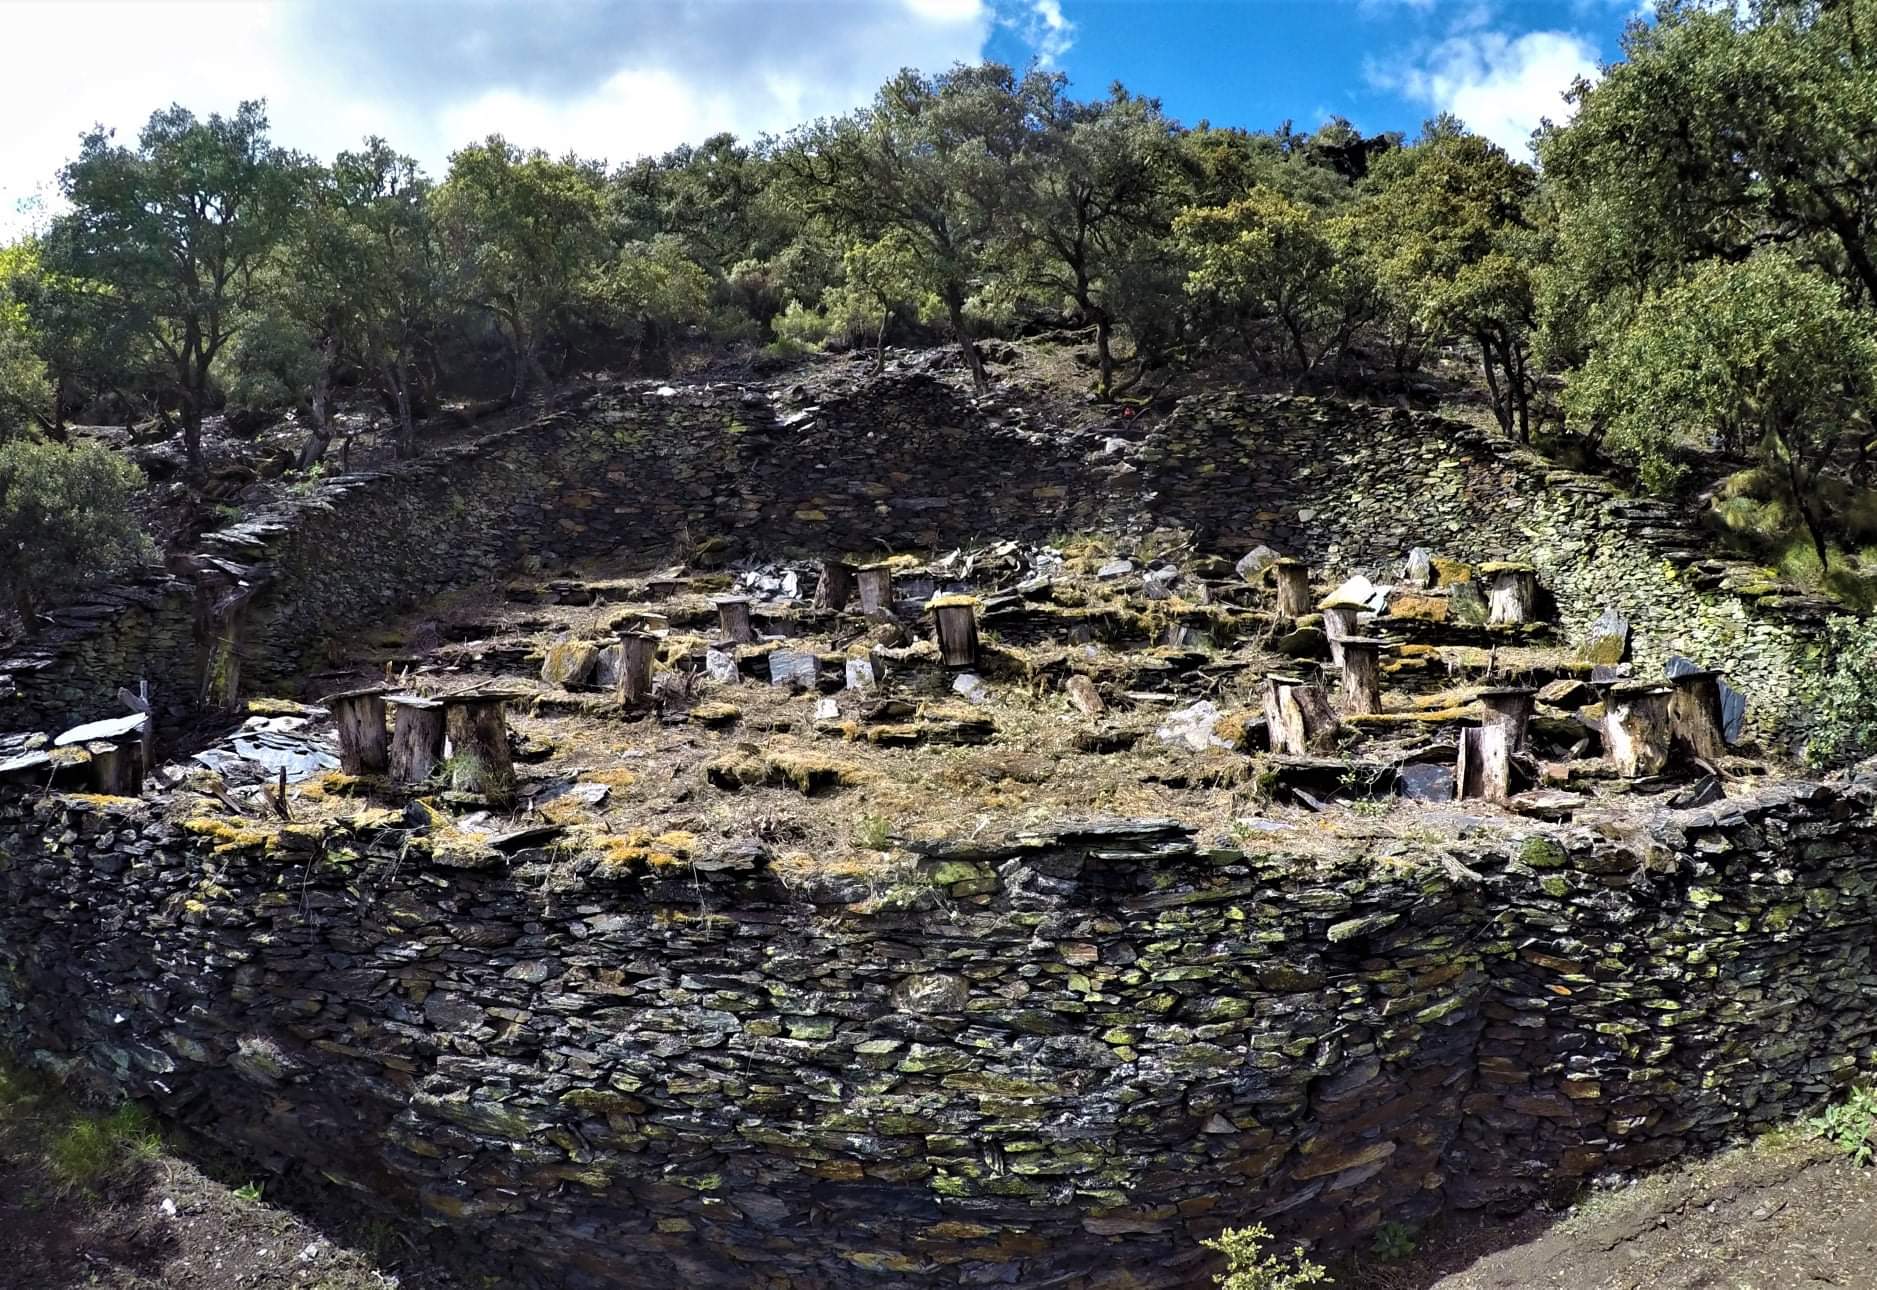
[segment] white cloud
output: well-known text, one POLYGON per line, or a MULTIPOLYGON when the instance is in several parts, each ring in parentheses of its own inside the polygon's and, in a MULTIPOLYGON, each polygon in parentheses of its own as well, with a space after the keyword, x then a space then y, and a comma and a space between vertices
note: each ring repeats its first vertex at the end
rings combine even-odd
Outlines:
MULTIPOLYGON (((0 237, 27 224, 15 205, 36 195, 56 202, 56 173, 90 125, 102 122, 130 140, 152 111, 178 101, 200 114, 231 110, 244 98, 266 98, 276 142, 326 157, 377 132, 440 175, 452 150, 495 130, 519 144, 622 161, 726 130, 747 138, 864 104, 883 81, 905 65, 932 71, 979 58, 1000 15, 986 0, 464 0, 370 5, 344 0, 283 4, 253 0, 13 0, 0 15, 15 51, 82 49, 94 74, 74 83, 67 59, 17 56, 0 82, 0 112, 10 125, 0 156, 0 237)), ((1074 31, 1055 0, 997 0, 1009 12, 1021 8, 1040 56, 1065 49, 1074 31)))
POLYGON ((1052 66, 1073 46, 1076 27, 1063 14, 1060 0, 1032 0, 1025 28, 1026 38, 1035 47, 1040 63, 1046 67, 1052 66))
POLYGON ((1531 134, 1543 119, 1564 120, 1572 109, 1563 96, 1578 76, 1594 79, 1599 71, 1596 47, 1578 35, 1557 31, 1533 31, 1515 37, 1500 31, 1478 31, 1451 36, 1434 47, 1420 63, 1398 72, 1370 69, 1369 78, 1378 85, 1394 89, 1436 111, 1451 112, 1473 130, 1497 142, 1515 156, 1526 156, 1531 134))

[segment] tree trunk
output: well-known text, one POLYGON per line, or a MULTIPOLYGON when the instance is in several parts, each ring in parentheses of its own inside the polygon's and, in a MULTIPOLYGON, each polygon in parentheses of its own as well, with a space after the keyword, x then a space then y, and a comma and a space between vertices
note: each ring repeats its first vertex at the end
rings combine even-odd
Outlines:
POLYGON ((14 586, 14 599, 16 611, 20 620, 22 633, 26 638, 31 639, 37 636, 36 609, 31 590, 22 580, 14 586))
POLYGON ((451 752, 451 788, 480 794, 500 808, 511 804, 515 798, 516 778, 508 743, 503 700, 484 696, 452 697, 443 700, 451 752))
POLYGON ((392 777, 395 782, 409 784, 420 783, 427 779, 443 759, 446 733, 445 713, 441 702, 403 694, 389 700, 395 711, 389 758, 392 777))
POLYGON ((1797 452, 1791 440, 1782 428, 1775 432, 1786 454, 1789 480, 1795 503, 1821 564, 1821 575, 1829 571, 1829 557, 1827 543, 1803 477, 1797 452))
POLYGON ((394 365, 392 373, 399 427, 396 455, 399 459, 409 459, 417 456, 417 450, 408 374, 404 364, 400 361, 394 365))
POLYGON ((875 359, 872 371, 876 376, 883 372, 885 364, 885 340, 892 313, 890 306, 883 309, 876 337, 875 359))
POLYGON ((322 346, 322 360, 314 379, 309 401, 313 430, 301 451, 297 465, 301 471, 308 470, 322 458, 330 445, 329 403, 331 346, 322 346))
POLYGON ((324 703, 334 718, 338 737, 342 772, 351 775, 368 775, 383 774, 389 765, 385 702, 382 691, 376 688, 327 697, 324 703))
POLYGON ((1114 363, 1111 350, 1112 323, 1105 310, 1097 313, 1096 325, 1099 372, 1097 394, 1103 402, 1110 400, 1114 363))
POLYGON ((1491 338, 1485 333, 1480 333, 1475 338, 1480 347, 1484 377, 1488 386, 1495 416, 1502 430, 1509 435, 1512 431, 1512 426, 1510 410, 1506 397, 1502 391, 1491 338))
POLYGON ((982 359, 968 330, 964 317, 962 297, 953 286, 947 286, 944 296, 953 333, 972 375, 975 390, 982 392, 989 388, 990 381, 982 359))

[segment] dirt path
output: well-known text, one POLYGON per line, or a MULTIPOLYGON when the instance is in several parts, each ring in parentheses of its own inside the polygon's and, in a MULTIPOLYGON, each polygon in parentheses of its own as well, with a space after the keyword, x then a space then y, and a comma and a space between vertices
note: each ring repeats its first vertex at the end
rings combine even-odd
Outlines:
POLYGON ((1877 1169, 1859 1169, 1815 1144, 1746 1147, 1589 1197, 1564 1215, 1531 1214, 1509 1221, 1477 1220, 1443 1229, 1412 1261, 1391 1267, 1373 1266, 1338 1282, 1358 1290, 1819 1290, 1877 1290, 1877 1169))

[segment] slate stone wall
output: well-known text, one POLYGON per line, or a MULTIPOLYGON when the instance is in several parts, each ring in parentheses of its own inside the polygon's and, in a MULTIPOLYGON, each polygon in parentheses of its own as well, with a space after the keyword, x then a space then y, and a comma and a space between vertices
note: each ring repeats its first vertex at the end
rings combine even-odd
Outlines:
POLYGON ((601 858, 523 851, 503 869, 451 869, 377 817, 278 832, 170 822, 146 804, 91 798, 0 797, 0 1044, 78 1077, 139 1096, 252 1161, 391 1214, 506 1284, 570 1287, 639 1285, 1168 1287, 1204 1283, 1198 1241, 1224 1224, 1255 1219, 1333 1244, 1360 1243, 1377 1224, 1552 1193, 1602 1169, 1650 1165, 1806 1112, 1874 1064, 1877 780, 1869 773, 1636 822, 1542 831, 1447 819, 1445 849, 1397 839, 1335 859, 1288 853, 1281 832, 1247 849, 1202 846, 1172 822, 1126 822, 933 851, 914 875, 779 882, 760 872, 623 869, 601 858))
POLYGON ((1749 696, 1748 723, 1761 734, 1783 733, 1804 719, 1797 685, 1826 605, 1703 552, 1707 542, 1671 507, 1619 497, 1605 481, 1562 471, 1470 428, 1425 416, 1311 400, 1209 395, 1184 401, 1168 418, 1073 434, 1043 428, 1021 407, 980 407, 931 377, 891 380, 780 419, 764 393, 737 387, 622 388, 572 399, 538 421, 390 469, 331 481, 207 539, 184 575, 113 590, 68 611, 47 641, 0 663, 0 729, 54 728, 117 711, 115 690, 141 674, 155 682, 167 727, 190 715, 224 641, 232 641, 248 689, 291 690, 340 643, 445 590, 504 575, 532 557, 546 565, 625 550, 655 558, 713 541, 723 554, 867 554, 1165 523, 1191 527, 1213 548, 1235 555, 1258 541, 1308 556, 1331 577, 1359 568, 1386 579, 1414 544, 1471 559, 1531 559, 1573 632, 1613 604, 1635 622, 1638 660, 1651 670, 1673 652, 1732 671, 1749 696), (244 613, 214 611, 244 581, 258 590, 244 613))

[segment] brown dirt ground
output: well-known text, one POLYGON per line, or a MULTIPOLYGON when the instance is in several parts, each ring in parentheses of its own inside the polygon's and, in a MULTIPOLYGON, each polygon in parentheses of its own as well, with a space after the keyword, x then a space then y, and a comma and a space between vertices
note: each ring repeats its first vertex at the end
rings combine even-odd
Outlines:
POLYGON ((0 1104, 0 1290, 455 1290, 459 1283, 422 1265, 391 1224, 379 1223, 350 1230, 324 1229, 167 1151, 146 1160, 122 1159, 107 1178, 84 1190, 60 1185, 45 1166, 45 1136, 64 1122, 65 1104, 55 1097, 0 1104))
POLYGON ((1536 1210, 1512 1219, 1477 1218, 1450 1222, 1428 1236, 1411 1260, 1391 1265, 1371 1263, 1336 1278, 1345 1290, 1825 1290, 1877 1289, 1877 1169, 1855 1167, 1820 1144, 1770 1140, 1660 1172, 1617 1189, 1593 1192, 1563 1213, 1536 1210))

